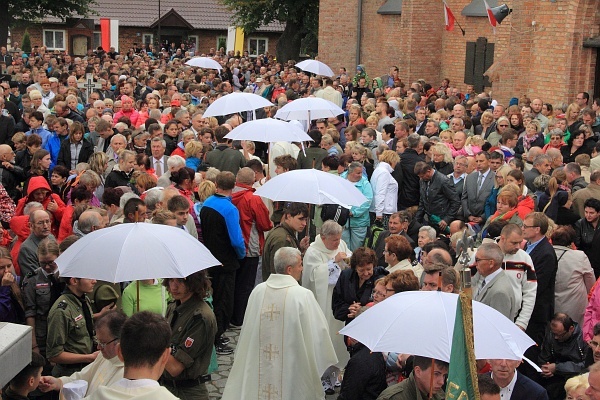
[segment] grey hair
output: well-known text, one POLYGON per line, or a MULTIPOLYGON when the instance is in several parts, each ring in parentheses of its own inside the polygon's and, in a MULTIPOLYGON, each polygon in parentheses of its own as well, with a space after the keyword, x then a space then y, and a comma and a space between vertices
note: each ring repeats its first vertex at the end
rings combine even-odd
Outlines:
POLYGON ((139 198, 139 196, 132 192, 127 192, 122 195, 120 199, 120 208, 123 209, 128 200, 129 200, 133 198, 139 198))
POLYGON ((493 260, 496 266, 501 266, 504 258, 504 255, 501 248, 495 243, 483 243, 478 249, 478 254, 481 254, 482 250, 485 256, 493 260))
MULTIPOLYGON (((172 156, 170 156, 167 160, 167 167, 170 169, 178 167, 181 167, 185 166, 185 160, 183 157, 176 155, 172 156)), ((161 140, 164 142, 164 140, 160 139, 161 140)))
POLYGON ((436 232, 435 229, 429 226, 421 226, 423 227, 419 228, 419 232, 427 232, 428 235, 431 240, 435 240, 436 236, 436 232))
POLYGON ((275 252, 274 259, 274 269, 277 274, 285 274, 285 271, 288 266, 296 265, 299 257, 301 261, 301 253, 298 249, 291 247, 282 247, 275 252))
POLYGON ((150 211, 154 211, 156 208, 157 204, 161 201, 162 201, 162 196, 163 188, 161 187, 155 187, 150 189, 145 192, 146 194, 144 198, 144 201, 149 210, 150 211))
POLYGON ((320 233, 321 237, 328 237, 340 235, 342 232, 342 226, 339 225, 336 221, 332 220, 327 220, 322 225, 320 233))
POLYGON ((89 234, 92 230, 94 226, 99 226, 100 224, 101 215, 96 211, 91 210, 87 210, 81 214, 78 220, 78 227, 81 232, 85 234, 89 234))
POLYGON ((35 208, 35 210, 40 209, 44 209, 42 204, 38 202, 32 201, 30 202, 29 202, 25 205, 23 213, 25 215, 29 215, 35 208))
POLYGON ((354 161, 350 163, 348 167, 348 171, 349 173, 358 168, 361 168, 362 171, 363 167, 363 164, 359 162, 355 161, 354 161))
MULTIPOLYGON (((155 137, 150 141, 153 142, 160 142, 163 148, 166 148, 166 141, 160 137, 155 137)), ((167 162, 172 158, 171 156, 167 162)))

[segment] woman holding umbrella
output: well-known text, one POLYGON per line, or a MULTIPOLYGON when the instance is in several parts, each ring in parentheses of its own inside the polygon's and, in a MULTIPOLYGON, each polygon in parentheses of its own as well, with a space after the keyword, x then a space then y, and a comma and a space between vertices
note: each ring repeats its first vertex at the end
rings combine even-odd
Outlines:
POLYGON ((208 399, 208 392, 205 383, 211 379, 208 371, 217 327, 215 315, 210 307, 204 300, 210 288, 210 282, 205 271, 198 271, 182 279, 169 278, 164 280, 163 284, 168 290, 174 301, 169 304, 166 317, 172 329, 171 345, 172 349, 162 377, 161 382, 169 391, 179 398, 208 399))

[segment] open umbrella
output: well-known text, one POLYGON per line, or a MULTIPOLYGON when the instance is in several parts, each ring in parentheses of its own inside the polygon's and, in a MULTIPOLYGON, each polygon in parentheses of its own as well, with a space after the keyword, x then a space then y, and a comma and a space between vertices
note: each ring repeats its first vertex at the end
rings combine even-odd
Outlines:
POLYGON ((194 57, 186 62, 185 64, 189 66, 204 68, 211 69, 221 70, 223 68, 222 67, 218 62, 211 58, 207 57, 194 57))
POLYGON ((361 205, 368 200, 351 182, 336 175, 313 169, 302 169, 287 172, 269 180, 262 186, 256 190, 254 194, 276 201, 285 201, 306 203, 319 205, 328 204, 338 204, 348 208, 361 205))
POLYGON ((316 60, 311 60, 309 59, 296 64, 294 65, 304 71, 313 73, 317 75, 332 77, 335 75, 331 68, 324 63, 320 61, 316 60))
MULTIPOLYGON (((360 315, 340 331, 340 333, 356 339, 373 351, 384 351, 423 356, 449 362, 451 349, 458 295, 434 291, 412 291, 399 293, 372 307, 360 315)), ((497 311, 479 302, 473 301, 473 316, 475 355, 476 359, 504 359, 521 360, 526 349, 536 343, 511 321, 497 311)))
POLYGON ((221 264, 202 243, 183 230, 172 226, 144 223, 125 223, 93 232, 78 240, 55 260, 61 276, 95 279, 113 283, 158 278, 184 278, 198 271, 221 264))
POLYGON ((248 111, 252 111, 261 108, 274 106, 273 104, 261 96, 251 93, 235 92, 221 97, 212 103, 206 110, 203 115, 205 117, 221 116, 248 111))
POLYGON ((267 143, 282 141, 293 142, 313 141, 310 136, 296 125, 294 124, 270 118, 255 120, 246 122, 235 128, 224 137, 233 140, 246 140, 257 141, 267 143))
POLYGON ((335 117, 344 113, 342 109, 335 104, 325 99, 314 97, 308 97, 295 100, 287 104, 277 111, 275 117, 284 120, 306 120, 310 121, 315 119, 335 117))

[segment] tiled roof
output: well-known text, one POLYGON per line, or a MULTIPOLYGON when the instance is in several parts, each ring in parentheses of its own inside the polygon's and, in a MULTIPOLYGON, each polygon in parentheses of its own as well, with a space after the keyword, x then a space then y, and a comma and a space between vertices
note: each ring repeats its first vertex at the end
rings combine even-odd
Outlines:
MULTIPOLYGON (((196 29, 217 30, 227 30, 228 26, 232 26, 233 12, 229 11, 226 6, 222 4, 220 0, 176 0, 166 1, 162 0, 161 5, 161 17, 173 9, 196 29)), ((158 0, 97 0, 97 5, 93 7, 98 14, 91 16, 98 25, 100 17, 118 19, 120 26, 139 27, 149 27, 158 20, 158 0)), ((274 22, 259 28, 258 32, 280 32, 284 31, 284 25, 278 22, 274 22)), ((58 22, 53 18, 47 18, 46 22, 58 22)))

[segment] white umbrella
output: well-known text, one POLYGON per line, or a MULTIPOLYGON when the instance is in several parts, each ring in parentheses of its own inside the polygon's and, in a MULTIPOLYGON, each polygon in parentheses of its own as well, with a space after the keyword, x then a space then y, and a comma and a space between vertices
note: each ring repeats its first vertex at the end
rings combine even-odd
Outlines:
POLYGON ((189 66, 204 68, 211 69, 221 70, 222 66, 215 60, 211 58, 207 57, 194 57, 186 62, 185 64, 189 66))
POLYGON ((308 97, 295 100, 287 104, 277 111, 275 117, 280 119, 289 120, 308 120, 310 121, 315 119, 335 117, 344 113, 342 109, 335 104, 325 99, 314 97, 308 97))
POLYGON ((235 92, 221 97, 212 103, 206 110, 203 115, 205 117, 221 116, 248 111, 252 111, 261 108, 273 106, 273 104, 261 96, 255 94, 235 92))
POLYGON ((306 60, 296 64, 295 66, 305 71, 324 76, 332 77, 335 75, 331 68, 324 63, 317 60, 306 60))
POLYGON ((269 180, 265 184, 255 191, 255 194, 275 201, 285 201, 305 203, 320 205, 327 204, 338 204, 348 208, 351 206, 359 206, 366 202, 367 198, 349 181, 336 175, 313 169, 302 169, 287 172, 269 180))
POLYGON ((294 124, 270 118, 255 120, 246 122, 235 128, 224 137, 233 140, 244 140, 257 141, 267 143, 282 141, 291 142, 297 142, 312 141, 311 137, 304 131, 294 124))
MULTIPOLYGON (((384 351, 423 356, 449 362, 452 342, 458 295, 434 291, 412 291, 397 294, 370 308, 341 330, 340 333, 351 337, 361 342, 372 351, 384 351)), ((473 314, 475 357, 479 359, 504 359, 521 360, 526 349, 536 343, 511 321, 497 311, 479 302, 473 301, 473 314)))
POLYGON ((184 278, 198 271, 221 264, 204 245, 184 230, 170 226, 146 223, 125 223, 90 233, 77 241, 56 259, 61 276, 95 279, 113 283, 158 278, 184 278))

